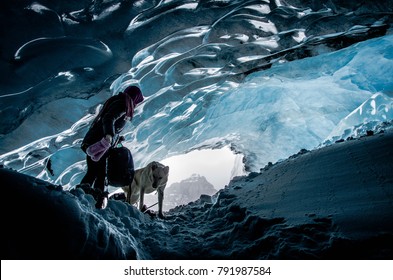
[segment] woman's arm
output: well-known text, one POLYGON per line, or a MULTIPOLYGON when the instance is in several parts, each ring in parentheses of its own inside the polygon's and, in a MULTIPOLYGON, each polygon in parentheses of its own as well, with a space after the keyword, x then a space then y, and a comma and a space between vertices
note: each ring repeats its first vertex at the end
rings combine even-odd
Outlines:
POLYGON ((102 118, 103 130, 105 137, 111 143, 113 136, 114 138, 115 132, 115 121, 125 116, 125 104, 119 100, 120 101, 116 101, 112 104, 110 106, 107 111, 103 114, 102 118))

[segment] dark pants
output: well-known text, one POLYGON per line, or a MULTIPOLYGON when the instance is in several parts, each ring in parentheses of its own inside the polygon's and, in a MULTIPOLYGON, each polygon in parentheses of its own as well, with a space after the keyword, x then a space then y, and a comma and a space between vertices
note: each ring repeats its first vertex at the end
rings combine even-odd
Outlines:
POLYGON ((106 154, 97 162, 93 161, 88 155, 86 159, 87 165, 87 171, 85 175, 81 181, 81 184, 89 184, 92 188, 94 183, 94 189, 99 189, 102 191, 106 190, 105 189, 106 167, 106 162, 107 154, 106 154))

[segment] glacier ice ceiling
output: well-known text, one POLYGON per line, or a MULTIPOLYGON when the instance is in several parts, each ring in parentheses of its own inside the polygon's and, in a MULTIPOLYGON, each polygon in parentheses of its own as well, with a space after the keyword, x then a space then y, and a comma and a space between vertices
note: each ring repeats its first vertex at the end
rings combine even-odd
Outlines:
POLYGON ((152 1, 109 0, 95 1, 2 1, 0 12, 3 29, 1 34, 0 93, 0 164, 68 188, 78 184, 84 171, 84 155, 79 146, 82 138, 104 100, 131 84, 138 84, 147 98, 124 133, 126 145, 132 150, 136 166, 143 166, 152 160, 160 160, 197 149, 220 148, 228 145, 234 152, 243 154, 247 171, 257 171, 268 163, 284 159, 302 149, 311 149, 335 137, 348 136, 360 127, 392 122, 393 116, 393 36, 391 25, 393 21, 393 1, 299 1, 295 0, 255 1, 182 0, 152 1))

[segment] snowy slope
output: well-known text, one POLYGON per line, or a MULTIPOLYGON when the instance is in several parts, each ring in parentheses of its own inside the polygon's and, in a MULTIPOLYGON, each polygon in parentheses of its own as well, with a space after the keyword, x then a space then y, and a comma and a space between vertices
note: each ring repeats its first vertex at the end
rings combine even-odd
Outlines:
POLYGON ((7 206, 3 205, 7 225, 6 236, 2 240, 2 259, 210 259, 391 259, 393 255, 393 199, 393 169, 392 154, 393 131, 348 141, 312 151, 298 154, 286 160, 265 168, 261 172, 235 178, 227 187, 211 197, 203 196, 197 201, 166 212, 166 219, 162 220, 141 213, 134 207, 118 201, 110 200, 107 209, 95 210, 93 197, 81 191, 70 193, 43 181, 12 171, 0 168, 1 180, 6 198, 12 198, 15 202, 7 206))

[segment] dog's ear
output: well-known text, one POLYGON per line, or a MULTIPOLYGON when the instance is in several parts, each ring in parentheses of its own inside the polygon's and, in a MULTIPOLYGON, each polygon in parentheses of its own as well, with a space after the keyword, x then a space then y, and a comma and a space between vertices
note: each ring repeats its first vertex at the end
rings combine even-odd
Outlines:
POLYGON ((157 168, 158 168, 158 166, 157 162, 152 162, 152 166, 151 167, 153 171, 157 168))
POLYGON ((165 166, 164 171, 166 174, 169 174, 169 166, 165 166))

